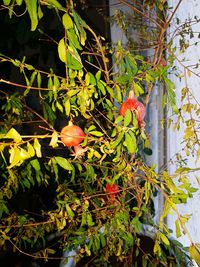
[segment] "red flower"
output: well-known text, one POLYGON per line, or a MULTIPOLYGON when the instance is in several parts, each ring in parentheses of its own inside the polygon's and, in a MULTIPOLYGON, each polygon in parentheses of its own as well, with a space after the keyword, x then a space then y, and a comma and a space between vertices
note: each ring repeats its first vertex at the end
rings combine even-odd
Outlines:
POLYGON ((114 184, 113 185, 107 184, 106 185, 106 190, 112 200, 114 200, 116 195, 118 194, 119 190, 119 189, 118 185, 114 184))

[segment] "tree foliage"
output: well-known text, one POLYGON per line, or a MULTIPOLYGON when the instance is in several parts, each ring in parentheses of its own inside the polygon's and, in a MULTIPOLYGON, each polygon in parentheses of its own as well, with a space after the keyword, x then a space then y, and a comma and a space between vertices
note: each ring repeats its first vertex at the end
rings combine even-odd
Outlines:
MULTIPOLYGON (((27 1, 19 0, 14 1, 4 0, 1 6, 5 25, 15 25, 25 33, 17 32, 17 41, 24 51, 20 50, 21 56, 14 52, 5 54, 3 47, 0 55, 1 69, 5 69, 5 73, 1 72, 0 82, 1 108, 2 119, 0 127, 0 150, 1 186, 0 197, 1 205, 0 246, 6 250, 11 247, 15 251, 28 255, 34 259, 50 260, 57 257, 57 250, 76 250, 76 261, 95 266, 108 266, 114 257, 125 266, 136 266, 138 256, 142 261, 142 266, 184 266, 184 259, 191 257, 199 264, 199 254, 197 245, 192 242, 189 251, 171 237, 171 231, 165 223, 166 216, 173 211, 176 218, 176 235, 189 234, 186 227, 189 216, 179 214, 176 204, 185 203, 197 190, 191 186, 186 174, 192 170, 183 166, 177 169, 174 176, 169 175, 166 169, 156 173, 155 165, 149 166, 145 161, 145 153, 151 150, 151 145, 144 125, 138 123, 136 111, 128 111, 124 117, 119 114, 119 107, 126 99, 131 89, 135 95, 147 108, 156 83, 162 84, 166 89, 163 95, 163 109, 171 108, 177 119, 176 129, 185 112, 192 116, 192 108, 198 115, 199 109, 188 102, 183 104, 180 111, 176 104, 176 91, 173 83, 167 75, 173 66, 173 43, 166 44, 165 35, 177 7, 170 17, 166 16, 167 5, 165 1, 146 1, 141 10, 137 2, 120 1, 133 11, 127 17, 119 10, 111 20, 118 25, 126 36, 128 41, 126 45, 119 41, 112 45, 94 30, 92 26, 79 14, 83 13, 73 1, 62 2, 55 0, 38 1, 34 0, 27 1), (61 141, 61 129, 70 121, 84 130, 85 137, 81 145, 81 153, 77 155, 72 147, 66 147, 61 141), (139 50, 141 38, 132 41, 127 22, 131 22, 131 16, 137 17, 137 22, 143 25, 137 34, 147 38, 143 43, 143 48, 148 48, 153 42, 152 55, 149 59, 139 50), (164 210, 157 225, 154 219, 154 198, 156 194, 162 194, 165 200, 164 210), (148 235, 149 230, 153 233, 152 239, 154 243, 152 253, 146 252, 141 247, 142 236, 148 235), (166 48, 170 54, 168 63, 164 60, 166 48), (42 38, 49 44, 41 47, 42 38), (30 57, 31 53, 35 53, 38 58, 30 57), (147 16, 147 9, 154 15, 147 16), (25 51, 28 43, 29 51, 25 51)), ((189 154, 194 145, 198 156, 200 151, 196 130, 195 118, 190 118, 186 123, 185 147, 189 154)), ((182 98, 186 99, 189 92, 185 87, 182 98)), ((85 7, 87 2, 80 4, 85 7)))

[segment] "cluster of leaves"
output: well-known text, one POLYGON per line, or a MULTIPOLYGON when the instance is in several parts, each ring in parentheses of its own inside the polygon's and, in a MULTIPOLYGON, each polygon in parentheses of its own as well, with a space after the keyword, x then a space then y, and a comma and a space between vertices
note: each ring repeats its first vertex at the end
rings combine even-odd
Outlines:
MULTIPOLYGON (((1 89, 3 104, 1 109, 3 114, 4 122, 1 126, 0 159, 1 176, 0 207, 1 226, 0 245, 5 248, 11 244, 13 248, 39 258, 50 259, 55 250, 48 248, 51 235, 63 250, 75 249, 77 262, 84 258, 89 261, 98 254, 97 266, 109 266, 110 257, 114 256, 120 261, 129 263, 132 249, 136 258, 140 254, 144 266, 183 266, 183 255, 187 254, 181 244, 170 239, 170 231, 163 221, 172 209, 177 214, 176 204, 185 203, 195 190, 180 170, 177 176, 182 175, 178 186, 166 171, 160 174, 155 173, 155 166, 146 166, 142 156, 143 152, 150 147, 149 140, 144 128, 139 127, 136 113, 128 111, 125 117, 119 115, 118 108, 131 90, 148 105, 149 97, 155 82, 166 83, 168 98, 174 112, 178 113, 175 100, 174 84, 167 78, 168 67, 152 63, 142 56, 125 49, 119 41, 114 48, 105 43, 103 37, 97 35, 93 30, 80 16, 70 0, 65 9, 57 0, 33 1, 3 1, 8 10, 11 17, 16 6, 25 6, 29 14, 31 23, 31 32, 36 30, 46 8, 56 12, 60 19, 58 27, 63 29, 63 35, 59 40, 55 40, 57 57, 65 67, 64 75, 57 75, 51 67, 50 72, 38 69, 27 62, 25 56, 21 61, 1 54, 1 64, 9 63, 19 70, 24 80, 22 85, 1 78, 0 82, 16 89, 11 93, 1 89), (60 117, 70 120, 84 129, 86 137, 82 144, 85 152, 81 157, 74 157, 70 148, 64 147, 60 140, 60 132, 56 127, 60 117), (152 254, 143 252, 139 237, 145 234, 143 228, 144 224, 154 231, 154 246, 152 254), (165 198, 165 206, 159 224, 155 226, 153 200, 156 192, 161 192, 165 198), (39 120, 37 123, 43 134, 24 135, 19 126, 30 121, 39 120), (106 184, 117 184, 119 190, 113 199, 106 193, 106 184), (32 92, 36 92, 34 100, 39 102, 41 109, 37 111, 30 107, 27 102, 28 96, 33 97, 32 92), (20 207, 16 205, 23 202, 22 194, 26 203, 20 207), (27 201, 32 203, 34 210, 28 210, 31 206, 27 201), (37 198, 32 197, 33 192, 37 192, 37 198), (111 57, 114 63, 110 67, 111 57), (34 213, 35 205, 39 206, 34 213)), ((178 216, 176 222, 177 236, 184 232, 188 216, 178 216)), ((198 255, 195 245, 190 248, 198 255)))

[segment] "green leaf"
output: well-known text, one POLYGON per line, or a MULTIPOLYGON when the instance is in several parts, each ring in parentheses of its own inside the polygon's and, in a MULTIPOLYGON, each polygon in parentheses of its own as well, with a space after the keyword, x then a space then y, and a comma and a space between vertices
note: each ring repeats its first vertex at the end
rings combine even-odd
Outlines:
POLYGON ((81 59, 75 47, 69 46, 68 47, 67 62, 67 66, 72 69, 77 70, 81 70, 83 66, 81 60, 81 59))
POLYGON ((62 62, 66 63, 67 57, 67 48, 65 43, 65 39, 63 38, 59 41, 58 48, 58 53, 59 57, 62 62))
POLYGON ((140 222, 138 217, 134 217, 131 221, 131 223, 134 227, 135 232, 139 234, 142 232, 142 223, 140 222))
POLYGON ((125 134, 125 144, 130 154, 135 153, 137 148, 136 141, 136 136, 135 138, 134 134, 132 134, 130 135, 127 131, 125 134))
POLYGON ((59 157, 54 157, 55 160, 57 164, 61 167, 66 170, 70 170, 69 171, 73 170, 73 168, 70 162, 66 159, 62 157, 61 157, 57 156, 59 157))
POLYGON ((128 83, 132 80, 132 75, 124 74, 122 74, 122 76, 121 74, 117 80, 118 83, 124 85, 126 85, 128 83))
POLYGON ((104 237, 103 233, 100 233, 99 237, 100 235, 100 239, 102 247, 106 246, 106 242, 107 244, 105 236, 104 237))
POLYGON ((87 28, 87 25, 85 21, 81 18, 77 12, 73 9, 72 11, 74 19, 74 20, 79 31, 81 31, 79 30, 83 27, 87 28))
POLYGON ((116 140, 115 141, 111 143, 111 148, 114 148, 118 146, 122 140, 124 136, 124 132, 121 132, 118 136, 116 140))
POLYGON ((36 172, 40 171, 40 164, 38 160, 36 159, 31 160, 30 162, 32 166, 35 170, 36 172))
POLYGON ((82 47, 80 45, 77 34, 76 34, 74 29, 70 29, 68 30, 67 31, 68 39, 71 47, 72 44, 76 49, 82 50, 82 47))
POLYGON ((10 4, 11 0, 3 0, 4 5, 8 6, 10 4))
POLYGON ((33 31, 37 28, 38 22, 37 6, 37 0, 25 0, 25 1, 27 8, 31 21, 31 31, 33 31))
POLYGON ((43 17, 43 13, 40 5, 38 5, 38 16, 39 20, 43 17))
POLYGON ((64 12, 64 9, 60 3, 56 0, 46 0, 46 2, 50 5, 51 5, 56 8, 60 10, 63 10, 64 12))
POLYGON ((114 98, 114 91, 110 86, 106 86, 106 89, 112 98, 114 98))
POLYGON ((70 16, 68 15, 70 14, 65 13, 62 18, 62 22, 65 29, 67 30, 73 28, 73 22, 70 16))
POLYGON ((68 117, 70 114, 71 107, 70 103, 70 99, 67 99, 64 103, 65 113, 68 117))
POLYGON ((101 91, 102 95, 106 95, 106 92, 104 84, 100 81, 97 80, 97 86, 100 91, 101 91))
POLYGON ((56 106, 61 113, 63 113, 63 107, 57 100, 56 102, 56 106))
POLYGON ((68 204, 66 204, 66 209, 68 214, 70 218, 72 218, 76 215, 74 213, 68 204))
POLYGON ((21 135, 13 128, 11 128, 5 136, 5 138, 12 139, 14 140, 14 142, 18 143, 22 141, 21 135))
POLYGON ((160 231, 159 235, 163 243, 168 246, 170 245, 169 239, 162 233, 160 231))
POLYGON ((85 244, 85 250, 88 256, 91 256, 91 252, 87 244, 85 244))
POLYGON ((175 86, 173 82, 169 79, 166 77, 164 77, 164 79, 167 90, 169 101, 171 105, 172 109, 175 113, 176 114, 180 113, 179 112, 178 108, 176 104, 176 95, 174 91, 175 90, 175 86))
POLYGON ((95 76, 97 81, 99 81, 101 77, 101 70, 99 70, 96 74, 95 76))
POLYGON ((126 127, 131 123, 132 119, 132 114, 131 110, 128 109, 126 112, 124 119, 124 126, 126 127))
POLYGON ((38 88, 41 88, 41 75, 39 71, 37 74, 37 82, 38 88))
POLYGON ((103 133, 99 131, 90 131, 89 133, 92 135, 99 137, 103 136, 103 133))
POLYGON ((89 74, 90 78, 90 84, 92 85, 96 85, 96 79, 94 75, 92 73, 88 72, 87 74, 89 74))
POLYGON ((181 236, 181 232, 178 218, 175 222, 176 233, 176 237, 179 238, 181 236))
POLYGON ((122 92, 121 94, 122 91, 119 85, 117 83, 115 86, 116 92, 116 96, 115 97, 119 104, 120 102, 121 104, 122 98, 122 92))
POLYGON ((87 212, 87 220, 86 218, 87 222, 87 225, 90 227, 95 225, 95 223, 93 221, 92 216, 90 212, 87 212))
POLYGON ((133 85, 133 89, 135 93, 136 96, 138 96, 144 93, 144 89, 137 83, 134 83, 133 85))
POLYGON ((73 89, 75 90, 71 90, 67 92, 67 95, 71 97, 75 95, 80 92, 80 89, 73 89))

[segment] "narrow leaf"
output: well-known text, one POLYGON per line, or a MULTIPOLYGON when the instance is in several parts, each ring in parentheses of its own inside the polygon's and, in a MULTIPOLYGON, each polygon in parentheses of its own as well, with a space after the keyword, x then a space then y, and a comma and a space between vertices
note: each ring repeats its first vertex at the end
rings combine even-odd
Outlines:
POLYGON ((31 21, 31 31, 33 31, 37 28, 38 22, 37 6, 37 0, 25 0, 25 1, 27 8, 31 21))
POLYGON ((66 63, 67 55, 67 48, 65 43, 65 39, 63 38, 59 41, 58 48, 58 53, 59 57, 62 62, 66 63))
POLYGON ((62 18, 62 21, 63 25, 65 28, 67 30, 71 28, 73 28, 73 22, 70 16, 68 15, 70 14, 65 13, 62 18))
POLYGON ((189 252, 192 259, 194 259, 198 266, 200 266, 200 253, 196 246, 194 244, 189 247, 189 252))
POLYGON ((58 165, 64 169, 67 170, 71 171, 72 169, 73 171, 73 168, 70 162, 66 159, 62 157, 58 157, 60 156, 54 158, 58 165))

